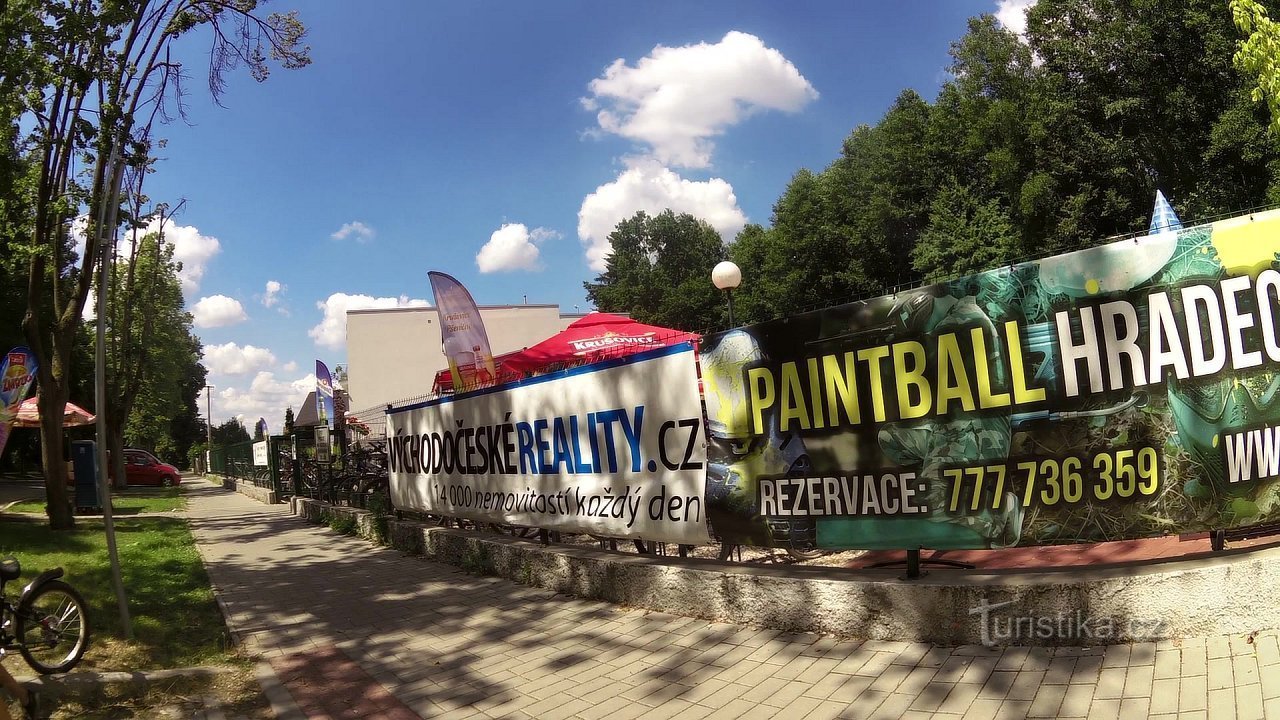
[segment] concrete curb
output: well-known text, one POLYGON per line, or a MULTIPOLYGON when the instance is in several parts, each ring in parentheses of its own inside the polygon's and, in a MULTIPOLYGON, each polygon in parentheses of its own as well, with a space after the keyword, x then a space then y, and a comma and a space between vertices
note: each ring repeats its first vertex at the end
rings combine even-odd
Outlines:
MULTIPOLYGON (((194 667, 176 667, 164 670, 142 670, 135 673, 69 673, 62 675, 21 676, 17 680, 51 702, 72 700, 87 704, 109 694, 114 697, 141 697, 155 684, 172 682, 177 679, 190 680, 216 680, 221 675, 237 673, 237 667, 202 665, 194 667)), ((278 720, 308 720, 267 661, 259 661, 253 668, 253 677, 262 689, 262 696, 271 704, 271 715, 278 720)), ((215 701, 205 701, 205 713, 218 710, 215 701)))
POLYGON ((273 716, 278 720, 308 720, 306 714, 300 709, 287 689, 282 683, 269 662, 261 661, 255 665, 255 677, 271 707, 273 716))
POLYGON ((211 680, 223 675, 236 672, 236 668, 221 666, 195 666, 197 667, 128 672, 93 672, 85 671, 34 677, 20 677, 16 679, 45 697, 52 699, 75 698, 79 699, 92 698, 103 693, 109 687, 118 690, 121 695, 143 695, 151 685, 176 679, 211 680))
POLYGON ((196 476, 216 485, 220 485, 225 488, 233 490, 238 493, 261 503, 269 505, 277 504, 278 499, 275 491, 259 487, 247 482, 239 482, 236 478, 229 476, 221 476, 214 474, 209 474, 202 476, 196 476))
MULTIPOLYGON (((570 595, 708 620, 869 639, 929 642, 941 645, 1097 645, 1166 640, 1180 637, 1237 634, 1280 628, 1280 547, 1230 551, 1199 559, 1030 572, 1018 570, 986 571, 936 570, 918 581, 900 581, 901 571, 812 567, 774 567, 613 553, 582 546, 548 546, 512 538, 389 520, 386 533, 392 547, 481 574, 492 575, 570 595)), ((372 536, 374 517, 366 511, 324 505, 314 500, 294 498, 293 514, 316 523, 330 517, 351 517, 362 537, 372 536)))

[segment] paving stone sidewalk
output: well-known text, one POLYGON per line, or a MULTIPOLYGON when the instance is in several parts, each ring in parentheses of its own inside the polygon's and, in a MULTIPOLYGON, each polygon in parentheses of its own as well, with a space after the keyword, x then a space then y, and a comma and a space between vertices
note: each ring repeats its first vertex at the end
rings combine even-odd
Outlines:
POLYGON ((408 556, 292 518, 284 506, 267 506, 196 480, 189 491, 191 519, 199 546, 232 628, 250 650, 262 654, 296 704, 293 718, 513 718, 607 720, 638 718, 955 718, 1280 718, 1280 648, 1275 631, 1247 637, 1217 637, 1095 648, 944 648, 918 643, 850 640, 750 628, 580 600, 494 578, 470 576, 453 567, 408 556))

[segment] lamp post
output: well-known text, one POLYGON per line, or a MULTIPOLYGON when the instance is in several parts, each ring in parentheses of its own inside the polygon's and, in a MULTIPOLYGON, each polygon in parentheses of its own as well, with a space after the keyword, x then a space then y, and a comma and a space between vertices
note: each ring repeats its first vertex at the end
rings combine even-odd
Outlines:
POLYGON ((216 387, 210 384, 206 384, 204 388, 206 392, 206 418, 207 436, 205 473, 211 472, 212 427, 211 406, 211 400, 210 391, 216 387))
POLYGON ((741 284, 741 272, 739 267, 733 262, 727 260, 719 263, 714 267, 711 275, 712 281, 716 288, 725 291, 728 303, 729 325, 732 329, 736 324, 734 318, 732 292, 741 284))

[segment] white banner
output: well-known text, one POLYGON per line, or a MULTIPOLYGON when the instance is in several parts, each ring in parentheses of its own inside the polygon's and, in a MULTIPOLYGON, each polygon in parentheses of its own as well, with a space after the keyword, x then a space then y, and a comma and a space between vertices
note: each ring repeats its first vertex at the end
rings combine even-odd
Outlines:
POLYGON ((706 449, 693 345, 686 343, 462 395, 389 410, 387 421, 391 495, 396 508, 495 522, 608 536, 690 544, 709 543, 705 499, 706 449))
POLYGON ((267 441, 260 441, 254 443, 252 447, 253 455, 253 465, 260 466, 264 467, 268 465, 268 445, 267 441))

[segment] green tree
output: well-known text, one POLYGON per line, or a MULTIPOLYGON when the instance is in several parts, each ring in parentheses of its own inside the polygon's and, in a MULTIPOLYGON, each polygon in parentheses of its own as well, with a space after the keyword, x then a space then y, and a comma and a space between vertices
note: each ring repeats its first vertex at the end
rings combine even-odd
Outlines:
POLYGON ((1271 127, 1280 132, 1280 25, 1271 19, 1262 3, 1255 0, 1231 0, 1230 7, 1236 27, 1246 36, 1233 58, 1238 68, 1257 79, 1257 84, 1251 91, 1251 99, 1255 102, 1266 102, 1271 114, 1271 127))
POLYGON ((1173 198, 1186 219, 1206 218, 1252 207, 1264 201, 1275 181, 1273 173, 1251 156, 1276 156, 1276 146, 1245 130, 1240 105, 1248 99, 1249 85, 1232 64, 1236 32, 1226 6, 1218 0, 1189 0, 1179 3, 1152 3, 1141 0, 1044 0, 1029 10, 1027 35, 1032 48, 1041 60, 1036 94, 1039 103, 1030 134, 1037 138, 1036 163, 1044 177, 1034 184, 1042 213, 1040 227, 1030 236, 1043 251, 1060 250, 1119 234, 1145 231, 1156 188, 1173 198), (1223 186, 1223 177, 1235 175, 1223 186))
MULTIPOLYGON (((186 464, 187 448, 203 436, 203 421, 198 418, 197 399, 206 374, 200 362, 200 342, 191 332, 192 317, 185 311, 178 273, 181 265, 173 260, 173 245, 165 242, 163 231, 142 235, 137 221, 129 241, 121 244, 128 249, 115 262, 108 306, 108 443, 114 452, 125 444, 147 448, 162 457, 186 464)), ((162 207, 158 225, 163 228, 167 213, 162 207)), ((140 192, 129 196, 133 204, 140 192)))
POLYGON ((984 271, 1005 262, 1016 254, 1020 244, 1018 233, 1005 210, 995 198, 981 200, 979 196, 963 186, 953 184, 944 188, 933 200, 929 223, 913 250, 913 261, 926 282, 936 282, 984 271))
POLYGON ((778 242, 772 229, 756 224, 748 224, 738 235, 729 248, 730 259, 738 265, 742 271, 744 282, 735 293, 735 321, 740 324, 759 322, 782 316, 788 312, 788 292, 792 282, 790 266, 787 261, 782 244, 778 242))
POLYGON ((19 145, 26 175, 11 186, 6 199, 25 209, 30 234, 16 250, 28 268, 23 333, 37 358, 43 459, 51 527, 66 528, 75 524, 66 497, 60 418, 72 387, 71 359, 80 335, 81 317, 102 246, 113 244, 122 167, 144 168, 150 159, 152 124, 173 110, 183 113, 181 48, 171 46, 174 40, 201 28, 210 31, 208 86, 216 99, 223 93, 225 73, 244 63, 256 80, 266 80, 272 60, 288 68, 309 64, 309 51, 302 43, 305 30, 292 12, 258 17, 254 0, 230 3, 223 0, 168 0, 96 3, 79 0, 15 0, 2 6, 0 47, 22 49, 1 61, 0 103, 6 119, 16 117, 30 122, 30 131, 19 145), (70 250, 70 221, 79 215, 88 219, 83 253, 77 258, 70 250))
POLYGON ((698 331, 723 327, 726 320, 724 300, 710 282, 710 270, 724 258, 725 249, 719 235, 711 226, 689 214, 677 215, 669 210, 652 217, 642 211, 620 223, 610 235, 612 251, 606 262, 606 270, 592 282, 583 283, 588 297, 600 311, 628 313, 638 321, 681 330, 698 331))
POLYGON ((849 299, 874 295, 914 279, 909 256, 917 238, 928 222, 930 203, 938 174, 929 154, 927 135, 932 112, 930 106, 913 90, 903 90, 877 126, 857 128, 844 143, 841 157, 827 170, 819 187, 821 201, 832 210, 823 228, 829 238, 843 240, 848 252, 847 261, 836 269, 837 275, 831 291, 834 298, 849 299))
POLYGON ((1146 229, 1156 188, 1173 198, 1184 219, 1206 219, 1280 201, 1280 144, 1266 134, 1265 112, 1250 101, 1249 87, 1231 63, 1236 34, 1225 7, 1215 0, 1160 4, 1133 0, 1039 0, 1030 12, 1025 45, 988 16, 971 19, 968 33, 952 46, 952 79, 945 83, 931 112, 924 175, 934 178, 928 226, 912 254, 913 268, 924 278, 950 277, 1007 262, 1068 250, 1146 229), (993 221, 993 235, 986 244, 976 234, 993 221), (948 248, 947 236, 954 233, 956 247, 948 248))
POLYGON ((38 23, 39 5, 38 0, 7 0, 0 4, 0 353, 14 346, 27 344, 21 326, 27 295, 25 250, 34 220, 31 205, 23 199, 33 191, 34 172, 27 154, 22 121, 29 101, 24 97, 31 85, 34 69, 39 66, 37 52, 26 39, 28 29, 38 23))
POLYGON ((238 418, 233 417, 220 425, 215 426, 212 431, 212 439, 214 447, 224 447, 232 444, 250 441, 252 438, 242 421, 238 418))
POLYGON ((745 319, 755 320, 798 312, 874 295, 914 278, 909 256, 919 234, 928 221, 933 171, 926 144, 931 108, 913 91, 904 91, 877 126, 858 126, 844 142, 840 157, 819 174, 803 168, 796 173, 773 208, 772 228, 748 227, 739 235, 729 253, 744 270, 744 282, 740 293, 745 319))
POLYGON ((294 432, 294 426, 295 418, 292 408, 287 408, 284 417, 282 434, 287 437, 291 437, 294 432))
POLYGON ((831 303, 829 298, 848 297, 853 285, 866 285, 865 267, 856 255, 851 238, 851 229, 836 220, 824 185, 831 182, 830 173, 816 174, 805 168, 795 173, 773 209, 773 226, 764 237, 745 232, 740 233, 740 239, 748 238, 747 242, 768 240, 773 246, 769 252, 759 254, 764 266, 757 269, 749 258, 745 266, 743 295, 749 308, 758 303, 764 304, 771 315, 782 315, 831 303), (780 283, 760 281, 764 277, 780 279, 780 283))
MULTIPOLYGON (((963 191, 976 201, 991 200, 1004 207, 1021 240, 1031 231, 1022 220, 1034 216, 1039 209, 1035 202, 1028 203, 1025 213, 1021 201, 1025 184, 1037 177, 1034 147, 1040 136, 1028 131, 1040 114, 1036 67, 1030 49, 1011 33, 998 26, 990 15, 970 19, 967 34, 951 46, 953 79, 943 84, 930 117, 926 143, 931 163, 936 168, 935 191, 930 204, 930 227, 943 220, 947 213, 939 214, 939 195, 963 191)), ((944 258, 928 250, 913 252, 913 267, 926 278, 946 275, 954 269, 922 266, 922 258, 944 258)), ((1020 243, 1003 248, 1005 255, 995 259, 1001 262, 1021 255, 1020 243)), ((937 231, 930 236, 937 241, 937 231)))
POLYGON ((128 199, 133 228, 126 241, 117 245, 108 291, 106 357, 107 441, 120 487, 125 485, 123 449, 127 434, 135 443, 144 438, 152 450, 165 441, 173 408, 179 407, 180 373, 190 366, 182 361, 190 346, 192 316, 184 311, 178 264, 173 259, 173 245, 165 242, 163 228, 169 216, 164 206, 155 214, 160 232, 143 235, 143 204, 142 183, 147 173, 135 172, 128 199), (146 392, 146 412, 135 416, 133 412, 137 399, 146 392))
MULTIPOLYGON (((180 379, 176 402, 167 404, 158 416, 169 415, 168 434, 162 432, 156 435, 156 451, 158 455, 183 468, 189 467, 190 452, 192 447, 204 443, 207 436, 207 424, 199 405, 199 400, 206 382, 206 370, 201 363, 202 347, 198 338, 189 334, 185 341, 181 341, 183 350, 178 358, 178 370, 176 374, 180 379)), ((133 437, 134 420, 146 412, 140 398, 134 409, 127 432, 133 437)))

